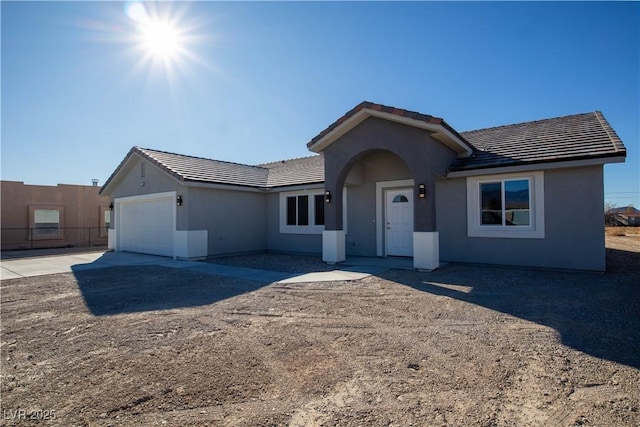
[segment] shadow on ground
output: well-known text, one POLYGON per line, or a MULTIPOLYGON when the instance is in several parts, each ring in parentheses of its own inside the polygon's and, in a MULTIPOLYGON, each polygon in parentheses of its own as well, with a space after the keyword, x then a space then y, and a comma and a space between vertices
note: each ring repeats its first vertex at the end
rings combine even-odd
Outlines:
MULTIPOLYGON (((453 298, 553 328, 557 331, 563 344, 596 357, 640 368, 640 253, 607 249, 608 272, 604 273, 583 273, 452 264, 430 273, 402 270, 390 270, 375 275, 380 277, 424 292, 453 298)), ((100 316, 158 310, 165 310, 206 305, 259 289, 269 283, 211 275, 185 269, 149 265, 113 267, 94 270, 83 266, 74 272, 83 297, 92 314, 100 316)))
POLYGON ((230 278, 226 278, 180 269, 151 265, 145 266, 126 266, 74 271, 77 282, 87 307, 93 315, 101 316, 159 310, 165 310, 207 305, 245 293, 254 291, 266 285, 260 282, 230 278))
POLYGON ((608 273, 587 273, 513 269, 496 267, 457 265, 453 264, 431 273, 420 273, 390 270, 378 276, 406 285, 418 290, 449 297, 511 315, 555 329, 559 334, 563 344, 596 357, 640 368, 640 253, 608 249, 607 253, 608 273))

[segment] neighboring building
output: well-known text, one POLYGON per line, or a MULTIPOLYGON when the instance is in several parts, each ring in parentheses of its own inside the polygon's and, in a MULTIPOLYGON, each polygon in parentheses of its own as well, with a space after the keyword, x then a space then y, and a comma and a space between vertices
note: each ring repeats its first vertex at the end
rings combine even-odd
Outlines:
POLYGON ((323 260, 330 263, 342 262, 348 256, 411 256, 417 269, 435 269, 444 261, 590 270, 605 270, 603 164, 625 161, 625 147, 600 112, 582 114, 460 133, 440 118, 364 101, 315 137, 306 145, 316 156, 251 166, 133 147, 100 191, 114 203, 114 216, 109 233, 109 244, 112 249, 187 258, 256 251, 275 251, 322 254, 323 260), (578 217, 568 212, 582 212, 578 217))
POLYGON ((99 186, 66 185, 62 184, 55 186, 27 185, 22 182, 10 181, 1 181, 1 246, 2 250, 80 246, 106 246, 111 212, 109 208, 110 198, 99 195, 99 186))
POLYGON ((613 208, 608 211, 605 216, 607 219, 607 225, 622 226, 640 226, 640 211, 632 206, 626 206, 628 207, 613 208))

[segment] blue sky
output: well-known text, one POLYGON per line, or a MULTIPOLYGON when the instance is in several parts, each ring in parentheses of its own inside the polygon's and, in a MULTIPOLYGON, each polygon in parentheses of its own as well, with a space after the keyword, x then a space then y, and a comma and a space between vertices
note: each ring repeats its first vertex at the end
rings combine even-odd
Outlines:
POLYGON ((115 2, 1 2, 2 131, 2 179, 35 184, 88 184, 96 177, 102 185, 133 145, 248 164, 309 155, 305 143, 363 99, 442 117, 458 131, 462 131, 598 110, 602 111, 628 148, 627 163, 605 166, 605 198, 619 206, 640 205, 640 82, 640 2, 407 2, 310 3, 306 2, 250 2, 144 3, 148 15, 170 20, 181 33, 181 52, 164 62, 139 43, 140 23, 127 15, 131 3, 115 2))

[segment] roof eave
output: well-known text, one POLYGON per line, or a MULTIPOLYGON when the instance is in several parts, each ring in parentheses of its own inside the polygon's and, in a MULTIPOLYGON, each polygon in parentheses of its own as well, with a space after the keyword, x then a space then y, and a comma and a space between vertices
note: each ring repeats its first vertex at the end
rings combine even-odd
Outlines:
POLYGON ((604 155, 596 156, 567 158, 554 160, 546 160, 523 162, 499 165, 489 165, 473 168, 450 170, 447 174, 447 178, 454 178, 505 173, 511 173, 538 170, 542 170, 601 165, 612 163, 621 163, 625 162, 626 156, 626 151, 604 155))
POLYGON ((316 153, 320 153, 330 145, 369 117, 375 117, 423 129, 432 132, 431 136, 446 145, 458 154, 458 157, 467 157, 473 154, 473 148, 454 130, 442 120, 438 119, 436 123, 430 123, 423 120, 419 120, 387 112, 375 110, 370 108, 363 108, 358 111, 340 123, 320 138, 316 140, 312 140, 308 145, 309 150, 316 153))
POLYGON ((133 146, 129 151, 104 184, 99 191, 99 195, 109 194, 109 190, 111 186, 118 179, 116 179, 119 173, 129 162, 132 156, 136 151, 139 147, 133 146))
POLYGON ((105 194, 109 194, 110 187, 118 181, 118 177, 121 171, 126 169, 134 158, 142 159, 146 160, 155 165, 162 171, 164 172, 172 178, 180 182, 184 183, 184 177, 175 171, 169 168, 165 165, 147 154, 140 147, 134 146, 130 150, 125 157, 102 187, 99 192, 100 195, 105 194))

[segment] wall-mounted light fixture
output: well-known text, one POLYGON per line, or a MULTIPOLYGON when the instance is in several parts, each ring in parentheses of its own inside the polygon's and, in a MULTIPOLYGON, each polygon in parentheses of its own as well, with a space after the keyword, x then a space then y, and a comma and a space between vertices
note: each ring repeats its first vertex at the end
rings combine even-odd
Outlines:
POLYGON ((110 208, 108 209, 112 211, 114 207, 113 203, 111 202, 108 207, 110 208))
POLYGON ((182 206, 183 202, 183 199, 181 195, 178 195, 176 199, 177 206, 182 206))
POLYGON ((325 191, 325 202, 327 203, 331 203, 331 195, 330 191, 325 191))
POLYGON ((426 188, 425 184, 419 184, 418 187, 418 194, 419 198, 425 198, 426 196, 426 188))

